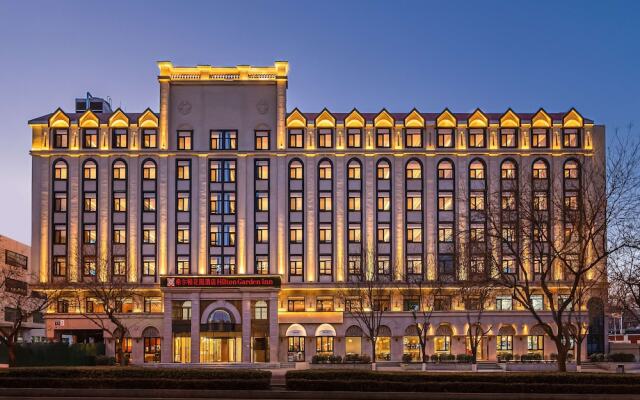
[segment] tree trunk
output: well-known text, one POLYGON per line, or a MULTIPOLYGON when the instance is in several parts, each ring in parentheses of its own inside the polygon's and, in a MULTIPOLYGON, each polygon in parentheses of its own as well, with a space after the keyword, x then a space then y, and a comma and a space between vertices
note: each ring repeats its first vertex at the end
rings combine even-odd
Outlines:
POLYGON ((582 340, 578 340, 580 341, 576 341, 575 345, 576 347, 576 352, 575 356, 576 366, 580 366, 581 364, 581 356, 582 340))
POLYGON ((124 350, 123 352, 125 334, 124 329, 120 329, 119 341, 120 345, 117 349, 119 361, 119 365, 123 366, 127 366, 126 361, 124 355, 124 350))
POLYGON ((565 372, 567 371, 566 367, 567 353, 567 349, 558 347, 557 361, 558 369, 559 372, 565 372))
POLYGON ((373 340, 373 339, 371 340, 372 346, 372 351, 371 349, 372 355, 371 353, 372 366, 372 370, 376 370, 376 341, 378 340, 373 340))
POLYGON ((7 342, 7 350, 8 354, 9 366, 15 366, 16 357, 15 352, 15 344, 12 340, 7 342))

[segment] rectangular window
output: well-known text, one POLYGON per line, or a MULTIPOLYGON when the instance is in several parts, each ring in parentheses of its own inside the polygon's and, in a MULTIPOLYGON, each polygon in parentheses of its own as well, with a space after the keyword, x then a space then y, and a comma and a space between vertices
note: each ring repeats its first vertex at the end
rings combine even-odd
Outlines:
POLYGON ((407 273, 413 275, 422 275, 423 271, 422 265, 423 267, 423 265, 421 256, 407 256, 407 273))
POLYGON ((68 130, 66 129, 55 129, 54 132, 54 148, 59 148, 61 149, 68 148, 68 130))
POLYGON ((144 225, 143 228, 143 236, 142 240, 143 244, 155 244, 156 242, 156 229, 155 225, 144 225))
POLYGON ((289 211, 295 212, 299 212, 302 211, 302 207, 303 201, 302 193, 298 192, 291 192, 290 195, 289 207, 289 211))
POLYGON ((187 244, 190 243, 190 227, 187 225, 179 225, 178 224, 176 237, 177 243, 183 244, 187 244))
POLYGON ((545 148, 549 147, 548 138, 549 134, 549 130, 545 128, 535 128, 531 130, 531 148, 545 148))
POLYGON ((289 240, 291 244, 298 244, 302 243, 303 237, 303 233, 302 226, 298 225, 291 225, 289 229, 289 240))
POLYGON ((563 131, 563 148, 576 148, 580 147, 580 129, 574 128, 564 128, 563 131))
POLYGON ((53 276, 66 276, 67 268, 67 261, 65 256, 54 256, 53 259, 53 270, 52 272, 53 276))
POLYGON ((424 145, 422 143, 423 133, 422 129, 418 128, 405 128, 405 148, 420 148, 424 145))
POLYGON ((148 276, 154 276, 156 273, 156 262, 154 257, 144 257, 143 260, 143 275, 148 276))
POLYGON ((189 180, 190 178, 190 161, 188 160, 178 160, 177 163, 177 167, 176 176, 178 180, 189 180))
POLYGON ((178 131, 177 134, 177 149, 180 150, 192 150, 192 131, 178 131))
POLYGON ((54 211, 57 212, 67 212, 67 194, 65 193, 55 193, 54 207, 54 211))
POLYGON ((485 196, 484 192, 471 192, 470 197, 470 209, 474 211, 483 211, 485 208, 485 196))
POLYGON ((358 224, 350 224, 348 228, 348 242, 351 243, 360 243, 361 241, 361 226, 358 224))
POLYGON ((267 225, 259 224, 260 225, 256 225, 256 243, 261 244, 268 244, 269 242, 269 230, 267 225))
POLYGON ((468 136, 469 148, 486 148, 486 130, 483 128, 470 128, 468 132, 468 136))
POLYGON ((178 192, 177 195, 177 211, 182 212, 189 212, 190 210, 190 192, 178 192))
POLYGON ((176 270, 178 275, 188 275, 190 272, 190 261, 188 256, 178 256, 177 261, 177 268, 176 270))
POLYGON ((319 210, 324 212, 328 212, 332 211, 332 193, 330 192, 321 192, 319 195, 319 210))
POLYGON ((502 272, 505 274, 515 274, 516 272, 516 261, 514 258, 510 257, 504 257, 502 260, 502 272))
POLYGON ((500 128, 500 148, 513 148, 517 147, 517 132, 518 132, 516 128, 500 128))
POLYGON ((455 272, 453 256, 449 254, 438 254, 438 272, 439 276, 452 276, 455 272))
POLYGON ((290 312, 304 312, 305 310, 305 302, 304 298, 300 297, 302 298, 288 298, 287 301, 287 311, 290 312))
POLYGON ((332 243, 332 227, 331 225, 321 224, 323 225, 319 225, 318 238, 319 242, 322 243, 328 243, 328 244, 332 243))
POLYGON ((267 192, 256 192, 256 211, 261 212, 268 212, 269 210, 269 193, 267 192))
POLYGON ((269 150, 270 148, 270 131, 266 130, 256 130, 255 133, 255 149, 258 150, 269 150))
POLYGON ((531 335, 527 336, 527 350, 531 352, 542 351, 544 350, 544 336, 542 335, 531 335))
POLYGON ((123 257, 114 257, 113 260, 113 274, 117 276, 122 276, 126 275, 126 259, 123 257))
POLYGON ((420 192, 407 192, 406 196, 406 205, 407 211, 421 211, 422 209, 422 193, 420 192))
POLYGON ((391 129, 389 128, 377 128, 376 131, 376 146, 379 148, 390 148, 391 146, 391 129))
MULTIPOLYGON (((359 255, 350 255, 348 258, 348 274, 354 276, 352 275, 359 276, 361 273, 361 256, 359 255)), ((346 309, 346 303, 345 305, 345 311, 346 309)))
POLYGON ((449 224, 441 223, 438 226, 438 242, 441 243, 453 243, 453 225, 449 224))
POLYGON ((511 296, 496 296, 496 310, 501 311, 511 311, 513 306, 513 301, 511 296))
POLYGON ((98 147, 98 130, 96 129, 83 129, 83 147, 86 149, 94 149, 98 147))
POLYGON ((501 198, 501 209, 504 211, 515 211, 516 209, 516 197, 514 192, 503 192, 501 198))
POLYGON ((145 297, 144 300, 144 312, 147 313, 158 313, 162 312, 162 298, 160 297, 145 297))
POLYGON ((95 244, 97 239, 97 235, 96 226, 94 225, 85 225, 83 229, 83 243, 86 244, 95 244))
POLYGON ((96 260, 94 257, 85 257, 83 261, 83 263, 82 272, 83 276, 96 276, 97 269, 96 260))
POLYGON ((332 148, 333 146, 333 129, 331 128, 318 128, 317 132, 318 144, 318 148, 332 148))
POLYGON ((298 256, 292 256, 289 261, 289 275, 292 276, 302 276, 303 272, 303 264, 302 257, 298 256))
POLYGON ((453 193, 451 192, 439 192, 438 195, 438 211, 452 211, 453 209, 453 193))
POLYGON ((360 211, 361 209, 361 202, 360 193, 349 193, 348 198, 348 211, 360 211))
POLYGON ((150 149, 157 148, 157 130, 155 129, 143 129, 142 132, 142 147, 146 149, 150 149))
POLYGON ((539 211, 547 211, 548 209, 548 200, 547 193, 545 192, 534 192, 533 201, 533 206, 534 210, 539 211))
POLYGON ((419 225, 408 225, 406 229, 406 239, 408 243, 421 243, 422 241, 422 227, 419 225))
POLYGON ((484 225, 475 225, 475 224, 470 227, 470 239, 472 242, 481 243, 485 242, 485 229, 484 225))
POLYGON ((437 128, 437 148, 454 148, 454 130, 451 128, 437 128))
POLYGON ((128 130, 123 128, 116 128, 112 130, 112 148, 128 148, 128 130))
POLYGON ((67 242, 67 234, 66 225, 55 225, 54 228, 54 239, 53 243, 56 244, 66 244, 67 242))
POLYGON ((126 212, 127 208, 127 204, 126 193, 114 193, 113 204, 113 211, 116 212, 126 212))
POLYGON ((435 311, 450 311, 452 303, 451 296, 437 295, 435 296, 434 297, 434 305, 433 307, 435 311))
POLYGON ((210 130, 210 150, 237 150, 237 130, 210 130))
POLYGON ((151 192, 146 192, 144 193, 143 194, 143 211, 146 212, 155 212, 156 210, 156 200, 155 193, 151 192))
POLYGON ((362 129, 360 128, 348 128, 347 131, 347 147, 350 148, 361 148, 362 146, 362 129))
POLYGON ((288 134, 289 148, 303 148, 304 142, 304 129, 289 129, 288 134))
POLYGON ((126 244, 126 231, 125 226, 121 225, 115 225, 113 228, 113 243, 116 244, 126 244))
POLYGON ((268 274, 269 272, 269 263, 268 256, 256 256, 255 269, 255 273, 258 274, 268 274))
POLYGON ((330 312, 334 311, 334 301, 333 297, 329 296, 318 296, 316 299, 316 311, 323 312, 330 312))
POLYGON ((388 192, 378 192, 377 199, 377 211, 390 211, 391 204, 391 200, 390 193, 388 192))
POLYGON ((348 164, 348 179, 351 180, 360 180, 361 178, 361 167, 359 163, 355 162, 348 164))
POLYGON ((320 256, 319 259, 319 274, 321 275, 328 276, 332 275, 332 257, 330 256, 320 256))
POLYGON ((269 178, 269 161, 265 160, 256 160, 255 163, 255 176, 257 180, 268 180, 269 178))
POLYGON ((544 303, 543 296, 541 295, 531 295, 530 299, 532 308, 536 311, 540 311, 544 310, 544 303))
POLYGON ((378 243, 390 243, 391 237, 391 231, 389 225, 385 224, 379 224, 377 228, 377 239, 378 243))

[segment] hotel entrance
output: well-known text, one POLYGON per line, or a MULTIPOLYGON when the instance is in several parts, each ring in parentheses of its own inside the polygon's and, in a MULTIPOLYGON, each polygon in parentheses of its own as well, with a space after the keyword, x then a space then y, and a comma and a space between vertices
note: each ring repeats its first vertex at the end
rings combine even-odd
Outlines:
POLYGON ((239 324, 236 324, 229 311, 222 308, 217 308, 209 316, 206 324, 202 324, 200 335, 200 363, 225 363, 242 362, 242 336, 239 324))

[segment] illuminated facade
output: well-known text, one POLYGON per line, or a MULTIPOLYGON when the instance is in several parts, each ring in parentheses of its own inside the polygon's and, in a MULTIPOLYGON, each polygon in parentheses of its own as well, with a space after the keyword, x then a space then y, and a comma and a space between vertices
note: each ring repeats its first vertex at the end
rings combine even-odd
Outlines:
MULTIPOLYGON (((524 113, 444 112, 362 113, 355 109, 348 113, 288 111, 286 101, 288 62, 278 62, 269 67, 174 67, 170 62, 159 62, 160 110, 135 113, 108 110, 67 113, 61 110, 30 121, 33 132, 33 261, 42 282, 121 278, 137 285, 140 295, 122 308, 130 325, 126 347, 134 362, 275 362, 308 361, 317 353, 369 353, 369 346, 337 295, 337 286, 366 269, 362 254, 375 252, 374 272, 392 281, 410 277, 459 279, 452 257, 455 231, 484 229, 480 220, 470 227, 463 222, 494 190, 517 194, 517 188, 537 178, 547 191, 570 170, 588 162, 604 163, 604 129, 573 110, 565 113, 524 113), (101 267, 100 258, 109 258, 109 271, 101 267)), ((495 360, 497 352, 554 352, 554 347, 527 311, 519 309, 508 294, 498 291, 485 319, 492 330, 483 342, 480 359, 495 360)), ((381 360, 400 361, 403 354, 417 355, 417 341, 408 299, 391 290, 377 350, 381 360)), ((434 312, 429 352, 465 353, 465 316, 455 297, 440 301, 442 309, 434 312)), ((63 300, 46 316, 48 337, 101 340, 103 336, 77 311, 89 305, 63 300)), ((113 339, 105 337, 108 346, 113 352, 113 339)))

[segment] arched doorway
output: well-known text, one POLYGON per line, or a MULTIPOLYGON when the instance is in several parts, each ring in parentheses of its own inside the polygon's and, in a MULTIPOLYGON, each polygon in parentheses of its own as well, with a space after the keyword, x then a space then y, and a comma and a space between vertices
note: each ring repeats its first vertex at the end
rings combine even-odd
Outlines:
POLYGON ((598 353, 605 353, 605 338, 604 315, 604 304, 601 298, 594 297, 589 300, 587 304, 589 322, 587 338, 587 355, 598 353))
POLYGON ((305 362, 305 339, 307 335, 305 328, 299 324, 293 324, 288 327, 285 335, 288 343, 287 360, 291 362, 305 362))
POLYGON ((201 324, 200 343, 200 363, 217 363, 240 362, 241 358, 242 344, 240 324, 237 324, 235 318, 229 310, 222 308, 217 308, 209 313, 205 323, 201 324))
POLYGON ((161 359, 161 342, 162 338, 157 328, 153 327, 148 327, 142 332, 144 351, 144 363, 159 363, 161 359))

